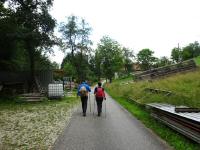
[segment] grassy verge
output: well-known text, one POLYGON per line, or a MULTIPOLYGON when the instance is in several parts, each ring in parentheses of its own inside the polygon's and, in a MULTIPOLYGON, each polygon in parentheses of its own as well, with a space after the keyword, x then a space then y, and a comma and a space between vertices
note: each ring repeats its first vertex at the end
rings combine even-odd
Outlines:
POLYGON ((0 102, 0 149, 39 149, 41 150, 46 149, 50 149, 52 145, 68 122, 71 115, 72 110, 78 102, 78 99, 75 97, 68 97, 61 100, 46 100, 42 102, 29 103, 27 102, 20 102, 16 100, 12 100, 1 99, 0 102))
POLYGON ((158 79, 151 82, 146 81, 134 82, 129 82, 126 80, 116 80, 118 81, 112 83, 112 85, 107 86, 113 88, 113 92, 116 93, 117 96, 122 97, 129 97, 139 102, 140 103, 149 103, 156 102, 167 103, 175 105, 185 105, 191 107, 196 107, 200 108, 200 103, 199 99, 200 95, 200 69, 195 70, 197 71, 181 74, 176 74, 175 76, 171 76, 163 79, 158 79), (152 88, 170 91, 173 93, 171 96, 167 96, 163 94, 157 94, 145 91, 145 88, 152 88))
POLYGON ((200 56, 199 56, 195 58, 194 59, 197 66, 200 66, 200 56))
POLYGON ((144 125, 152 130, 159 136, 164 140, 172 147, 177 150, 199 150, 199 145, 196 143, 188 139, 176 132, 171 129, 163 124, 157 121, 150 116, 150 112, 149 112, 143 108, 133 103, 133 102, 122 97, 116 96, 115 92, 113 92, 112 88, 107 87, 109 86, 105 86, 106 89, 109 94, 121 105, 126 109, 134 116, 144 124, 144 125))

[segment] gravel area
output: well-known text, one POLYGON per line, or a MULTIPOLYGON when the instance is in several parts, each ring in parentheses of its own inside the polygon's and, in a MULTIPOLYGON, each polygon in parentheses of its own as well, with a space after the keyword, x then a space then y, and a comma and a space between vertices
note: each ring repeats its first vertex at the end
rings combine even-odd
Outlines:
POLYGON ((37 149, 43 150, 50 149, 59 135, 63 130, 65 126, 69 123, 69 119, 70 119, 73 111, 76 110, 75 103, 70 103, 65 100, 57 102, 50 102, 34 104, 13 105, 9 108, 0 109, 0 149, 12 150, 37 149))

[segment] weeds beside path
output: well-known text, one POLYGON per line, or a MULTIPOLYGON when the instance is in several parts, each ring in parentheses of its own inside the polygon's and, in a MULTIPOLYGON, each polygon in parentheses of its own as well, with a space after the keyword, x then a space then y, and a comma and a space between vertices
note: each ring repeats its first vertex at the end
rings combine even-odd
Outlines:
POLYGON ((130 80, 125 79, 114 82, 112 84, 110 87, 114 93, 116 93, 117 96, 122 97, 127 97, 131 98, 140 103, 146 104, 149 103, 166 103, 179 106, 179 105, 183 105, 191 107, 195 107, 200 108, 200 103, 199 99, 200 95, 200 69, 199 67, 196 71, 185 73, 180 73, 173 76, 168 77, 161 79, 153 80, 152 82, 144 81, 137 82, 133 82, 131 78, 130 80), (160 93, 147 92, 145 89, 147 88, 160 89, 162 90, 171 91, 173 95, 167 96, 164 94, 160 93))
MULTIPOLYGON (((143 108, 137 105, 133 102, 125 97, 126 96, 130 94, 134 97, 134 93, 130 93, 130 90, 126 88, 128 87, 122 87, 126 85, 120 83, 119 79, 117 82, 109 85, 107 84, 105 87, 107 92, 121 105, 126 109, 134 116, 144 124, 144 125, 152 130, 159 136, 164 140, 171 146, 176 150, 199 150, 199 145, 196 143, 186 138, 182 135, 173 130, 161 123, 157 121, 153 118, 150 116, 150 112, 149 112, 143 108)), ((139 91, 141 90, 137 89, 135 89, 139 91)))
POLYGON ((61 100, 46 100, 42 102, 32 103, 26 103, 18 102, 14 101, 0 100, 0 149, 41 149, 39 150, 46 149, 50 149, 53 144, 61 132, 68 122, 71 115, 72 110, 78 102, 78 99, 75 97, 68 97, 61 100))

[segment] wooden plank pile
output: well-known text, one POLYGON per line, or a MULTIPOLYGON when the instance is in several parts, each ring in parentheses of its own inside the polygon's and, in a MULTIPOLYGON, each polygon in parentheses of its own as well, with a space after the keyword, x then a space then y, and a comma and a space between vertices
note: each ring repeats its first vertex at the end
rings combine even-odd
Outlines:
POLYGON ((136 74, 134 74, 134 78, 136 81, 141 80, 149 80, 154 79, 165 76, 169 76, 168 75, 180 72, 186 72, 184 71, 194 70, 196 67, 196 65, 193 59, 191 60, 185 61, 177 64, 161 67, 149 70, 136 74))
POLYGON ((172 105, 156 103, 150 103, 152 104, 147 104, 146 107, 151 110, 151 114, 153 117, 167 125, 173 129, 179 132, 184 135, 200 144, 200 110, 197 108, 190 108, 183 106, 177 107, 172 105))
POLYGON ((44 100, 45 96, 43 94, 39 93, 25 93, 20 95, 20 99, 25 102, 39 102, 44 100))

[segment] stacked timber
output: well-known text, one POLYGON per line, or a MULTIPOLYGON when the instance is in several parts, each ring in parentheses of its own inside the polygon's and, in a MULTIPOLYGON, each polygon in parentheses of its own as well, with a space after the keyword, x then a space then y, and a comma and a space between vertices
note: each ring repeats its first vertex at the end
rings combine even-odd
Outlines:
POLYGON ((196 68, 196 65, 193 59, 191 60, 185 61, 177 64, 171 65, 166 66, 153 69, 145 71, 140 73, 134 74, 134 78, 136 81, 141 80, 148 80, 155 79, 161 77, 167 76, 175 73, 184 72, 188 71, 193 70, 196 68))
POLYGON ((20 99, 25 102, 36 102, 43 101, 45 97, 43 94, 39 93, 25 93, 20 95, 20 99))
POLYGON ((184 106, 178 107, 172 105, 166 104, 154 103, 150 103, 152 104, 148 104, 145 106, 151 110, 151 115, 155 118, 160 121, 179 132, 184 135, 200 144, 200 110, 196 108, 189 108, 184 106))

